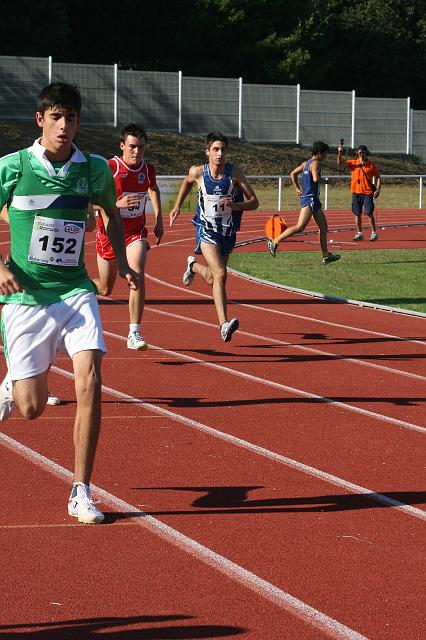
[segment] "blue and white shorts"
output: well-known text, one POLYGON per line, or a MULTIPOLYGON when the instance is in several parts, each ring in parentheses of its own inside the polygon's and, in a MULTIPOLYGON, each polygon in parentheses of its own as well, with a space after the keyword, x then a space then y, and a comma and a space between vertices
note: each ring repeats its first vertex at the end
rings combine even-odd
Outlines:
POLYGON ((312 213, 315 213, 321 209, 322 209, 322 205, 321 201, 317 198, 312 196, 302 196, 301 199, 301 207, 303 208, 308 206, 311 209, 312 213))
POLYGON ((196 224, 196 241, 195 254, 202 255, 201 246, 201 242, 204 242, 208 244, 214 244, 218 246, 222 256, 229 256, 232 252, 236 243, 236 234, 233 230, 230 235, 225 236, 214 231, 206 229, 200 225, 196 224))

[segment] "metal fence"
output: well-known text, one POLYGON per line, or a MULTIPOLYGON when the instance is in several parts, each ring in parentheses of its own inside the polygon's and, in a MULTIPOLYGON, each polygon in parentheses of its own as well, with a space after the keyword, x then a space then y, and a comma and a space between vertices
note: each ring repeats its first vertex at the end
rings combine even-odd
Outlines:
MULTIPOLYGON (((381 174, 381 181, 382 189, 380 197, 376 202, 376 208, 400 211, 402 209, 418 209, 422 210, 426 199, 426 174, 381 174)), ((260 201, 259 211, 300 211, 300 198, 295 195, 294 187, 291 183, 290 175, 247 175, 260 201)), ((327 175, 322 174, 320 196, 324 211, 341 210, 350 210, 351 206, 350 174, 327 175)), ((170 211, 174 206, 184 175, 158 175, 157 180, 161 193, 163 211, 170 211)), ((182 206, 180 211, 193 212, 198 201, 197 188, 193 187, 182 206)), ((152 213, 152 206, 148 201, 147 212, 152 213)), ((421 216, 424 224, 424 216, 421 216)))
POLYGON ((196 135, 204 134, 211 130, 220 130, 229 136, 252 142, 298 144, 309 147, 314 139, 321 139, 335 147, 342 136, 347 146, 353 147, 366 142, 372 152, 416 155, 426 162, 426 111, 413 111, 410 107, 410 98, 369 98, 356 96, 354 92, 322 91, 304 90, 299 86, 246 84, 242 79, 187 77, 180 72, 149 72, 118 69, 118 65, 92 65, 57 63, 50 58, 0 56, 0 81, 3 87, 0 97, 0 119, 32 120, 34 116, 35 98, 41 87, 52 81, 74 82, 81 90, 84 107, 81 122, 86 125, 111 126, 117 127, 133 120, 142 121, 147 128, 154 131, 167 131, 196 135))

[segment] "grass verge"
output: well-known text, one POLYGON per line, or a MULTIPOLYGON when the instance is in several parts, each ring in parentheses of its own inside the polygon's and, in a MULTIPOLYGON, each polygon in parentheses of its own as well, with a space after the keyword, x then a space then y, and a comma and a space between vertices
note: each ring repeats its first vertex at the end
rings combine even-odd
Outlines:
POLYGON ((426 249, 406 250, 343 251, 341 261, 326 266, 322 264, 320 251, 291 251, 279 250, 275 259, 266 252, 236 252, 230 257, 229 265, 237 270, 259 278, 289 286, 343 298, 357 300, 426 313, 426 289, 425 285, 426 261, 426 249))

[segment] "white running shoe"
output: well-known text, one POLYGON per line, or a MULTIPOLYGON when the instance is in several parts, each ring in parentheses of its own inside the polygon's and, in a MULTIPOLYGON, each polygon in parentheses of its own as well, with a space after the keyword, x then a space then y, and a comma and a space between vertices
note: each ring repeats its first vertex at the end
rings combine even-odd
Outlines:
POLYGON ((71 493, 68 504, 68 514, 73 517, 77 517, 79 522, 87 524, 93 524, 102 523, 105 517, 103 513, 96 508, 95 503, 92 499, 91 494, 90 486, 80 482, 74 484, 71 493))
POLYGON ((148 345, 146 342, 138 332, 128 334, 127 344, 127 348, 138 351, 144 351, 148 349, 148 345))
POLYGON ((371 234, 370 241, 376 241, 378 238, 378 234, 376 232, 372 232, 371 234))
POLYGON ((12 381, 8 373, 0 385, 0 421, 4 421, 8 419, 12 413, 15 407, 15 403, 13 399, 13 386, 12 381))
POLYGON ((188 287, 192 282, 196 274, 192 272, 191 268, 194 263, 196 262, 196 258, 193 256, 188 256, 187 261, 187 268, 183 275, 183 276, 182 280, 184 285, 188 287))
POLYGON ((48 390, 48 395, 47 404, 53 406, 60 405, 61 402, 59 397, 54 395, 49 391, 48 390))
POLYGON ((223 323, 220 328, 220 332, 222 339, 226 342, 230 341, 234 332, 239 328, 239 320, 235 318, 230 321, 223 323))
POLYGON ((276 257, 277 247, 278 249, 278 244, 274 243, 275 242, 271 239, 268 239, 267 242, 267 247, 270 254, 274 257, 276 257))
POLYGON ((361 232, 357 232, 354 237, 353 240, 357 241, 359 240, 363 240, 363 234, 361 232))

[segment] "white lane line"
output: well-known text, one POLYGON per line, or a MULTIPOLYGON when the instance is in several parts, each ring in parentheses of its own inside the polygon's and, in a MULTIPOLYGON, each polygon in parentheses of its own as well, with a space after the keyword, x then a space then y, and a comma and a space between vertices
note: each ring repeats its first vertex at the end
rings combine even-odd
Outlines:
MULTIPOLYGON (((408 505, 382 494, 353 483, 275 452, 209 426, 176 413, 104 385, 102 385, 103 392, 140 407, 191 427, 244 449, 298 470, 311 476, 352 492, 361 493, 371 500, 400 510, 407 514, 426 521, 426 511, 408 505)), ((51 370, 74 381, 74 373, 52 365, 51 370)))
MULTIPOLYGON (((169 354, 173 357, 186 360, 194 363, 200 365, 218 370, 227 374, 242 378, 253 382, 315 400, 321 403, 335 406, 351 412, 358 413, 388 423, 414 431, 422 433, 426 433, 426 427, 405 421, 346 403, 324 396, 319 395, 263 378, 225 366, 210 362, 179 352, 172 351, 162 347, 150 344, 150 348, 169 354)), ((126 337, 104 330, 104 334, 122 341, 127 341, 126 337)), ((181 317, 186 320, 198 324, 207 325, 213 327, 217 330, 216 325, 212 325, 199 320, 181 317)), ((175 314, 169 314, 168 312, 158 311, 159 313, 176 317, 175 314)))
MULTIPOLYGON (((298 314, 272 309, 262 306, 229 300, 228 303, 231 304, 283 316, 305 320, 310 322, 353 331, 370 335, 388 338, 399 341, 422 345, 426 347, 426 341, 418 340, 375 331, 368 329, 364 329, 351 325, 346 325, 325 320, 310 317, 298 314)), ((147 278, 161 285, 183 292, 187 295, 189 293, 195 296, 201 297, 213 300, 212 296, 196 291, 169 283, 168 282, 157 278, 149 274, 144 274, 147 278)), ((273 285, 268 285, 265 283, 257 282, 259 284, 273 288, 273 285)))
MULTIPOLYGON (((133 522, 205 563, 246 587, 258 595, 296 616, 306 623, 318 629, 332 638, 346 640, 367 640, 367 638, 267 581, 255 574, 162 522, 96 485, 92 484, 95 496, 101 498, 104 503, 117 511, 134 513, 133 522)), ((11 450, 18 453, 31 462, 63 480, 72 481, 72 473, 67 469, 4 434, 0 432, 0 440, 11 450)))
MULTIPOLYGON (((294 344, 274 338, 239 330, 237 334, 243 335, 261 342, 271 343, 282 346, 285 346, 292 349, 320 355, 324 355, 335 361, 348 362, 357 365, 380 370, 389 373, 418 380, 423 382, 426 381, 426 376, 405 371, 371 362, 365 361, 352 357, 341 355, 310 347, 294 344)), ((215 328, 217 331, 217 325, 175 314, 158 309, 147 307, 147 311, 154 313, 175 317, 180 320, 186 319, 188 321, 215 328)))

